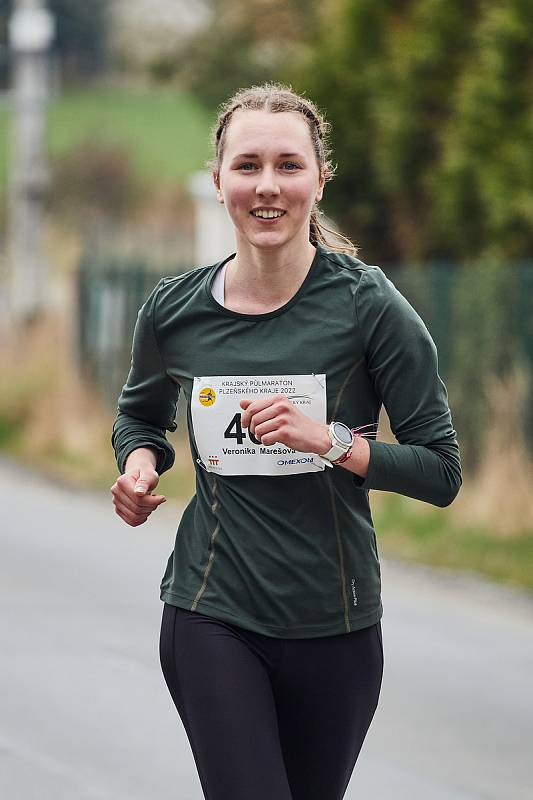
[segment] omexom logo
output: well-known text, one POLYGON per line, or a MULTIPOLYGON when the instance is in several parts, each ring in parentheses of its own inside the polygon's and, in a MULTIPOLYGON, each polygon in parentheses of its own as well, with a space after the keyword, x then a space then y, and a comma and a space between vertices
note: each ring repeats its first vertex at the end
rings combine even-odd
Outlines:
POLYGON ((314 463, 313 457, 301 457, 303 458, 287 459, 280 459, 277 461, 277 465, 282 466, 296 465, 301 464, 314 463))

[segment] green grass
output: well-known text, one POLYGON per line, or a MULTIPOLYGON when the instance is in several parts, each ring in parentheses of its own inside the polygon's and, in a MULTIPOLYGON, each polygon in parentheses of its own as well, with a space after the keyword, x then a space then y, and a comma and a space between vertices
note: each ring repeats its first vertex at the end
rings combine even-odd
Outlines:
POLYGON ((0 189, 5 190, 7 178, 7 162, 8 132, 9 114, 7 104, 0 105, 0 189))
POLYGON ((15 421, 12 419, 0 409, 0 450, 8 447, 15 441, 22 427, 22 421, 20 420, 15 421))
MULTIPOLYGON (((165 184, 180 182, 191 173, 202 168, 209 155, 209 129, 214 119, 188 93, 175 89, 118 90, 98 87, 68 92, 50 101, 48 112, 46 141, 49 154, 53 157, 64 155, 85 141, 121 146, 130 156, 138 175, 150 182, 165 184)), ((9 114, 8 106, 1 106, 0 114, 0 183, 5 187, 9 114)))
POLYGON ((415 501, 392 494, 380 497, 373 513, 379 550, 382 555, 445 567, 474 570, 494 580, 520 587, 533 590, 533 531, 524 531, 519 534, 503 536, 484 529, 459 525, 453 522, 446 509, 433 508, 426 504, 428 509, 414 506, 415 501))

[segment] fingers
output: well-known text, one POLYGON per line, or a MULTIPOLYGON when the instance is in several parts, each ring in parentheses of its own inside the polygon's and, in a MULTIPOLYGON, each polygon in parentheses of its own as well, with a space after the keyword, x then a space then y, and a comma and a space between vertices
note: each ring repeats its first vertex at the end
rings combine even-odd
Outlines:
MULTIPOLYGON (((252 417, 266 409, 272 407, 274 416, 284 410, 289 410, 289 407, 294 407, 286 395, 269 395, 259 399, 251 401, 247 399, 240 400, 240 404, 244 411, 241 415, 241 426, 246 429, 250 424, 252 417)), ((272 413, 270 416, 266 416, 265 419, 272 418, 272 413)), ((251 427, 250 429, 254 434, 254 431, 251 427)))
MULTIPOLYGON (((154 510, 167 499, 162 495, 140 494, 134 490, 139 483, 136 472, 122 474, 111 488, 112 497, 116 513, 130 525, 135 526, 143 523, 154 510)), ((156 481, 151 475, 145 483, 156 484, 159 476, 155 473, 156 481)))
POLYGON ((115 513, 123 519, 128 524, 134 527, 144 523, 148 519, 149 513, 134 513, 121 503, 117 501, 115 504, 115 513))
POLYGON ((137 504, 122 493, 113 492, 113 497, 113 501, 116 513, 129 524, 134 526, 141 524, 146 521, 149 515, 165 500, 161 495, 152 499, 159 501, 154 505, 149 506, 139 503, 137 504))
POLYGON ((244 399, 240 401, 240 406, 244 409, 244 413, 241 414, 241 423, 242 427, 248 427, 251 418, 253 414, 271 405, 276 396, 268 395, 259 399, 255 400, 244 399))
MULTIPOLYGON (((157 485, 159 481, 159 476, 156 471, 151 472, 136 470, 122 474, 113 485, 121 492, 135 501, 147 498, 152 497, 151 492, 157 485)), ((149 506, 152 501, 148 501, 149 506)))
POLYGON ((260 437, 262 431, 272 430, 272 428, 264 427, 265 424, 275 420, 278 423, 286 420, 283 413, 284 412, 279 410, 277 405, 273 404, 262 411, 253 414, 249 424, 249 429, 251 433, 259 437, 260 437))
POLYGON ((135 479, 130 476, 121 476, 111 488, 112 495, 118 495, 123 500, 128 499, 136 504, 136 508, 144 505, 151 510, 158 503, 158 498, 162 498, 164 495, 153 495, 149 493, 141 494, 134 491, 135 479), (126 477, 126 481, 121 479, 126 477))
POLYGON ((275 442, 285 443, 284 441, 287 430, 285 427, 285 420, 279 417, 274 418, 266 421, 258 426, 256 424, 254 435, 265 446, 277 443, 275 442))
POLYGON ((276 443, 285 445, 301 452, 315 452, 317 446, 321 448, 324 437, 323 425, 314 421, 300 410, 287 395, 270 395, 253 401, 245 400, 241 401, 241 406, 244 410, 241 415, 241 428, 249 427, 250 435, 267 447, 276 443), (316 445, 319 438, 320 443, 316 445))
POLYGON ((122 491, 118 488, 112 487, 111 492, 113 496, 113 502, 118 501, 132 513, 150 513, 158 507, 166 499, 161 495, 132 496, 122 491))

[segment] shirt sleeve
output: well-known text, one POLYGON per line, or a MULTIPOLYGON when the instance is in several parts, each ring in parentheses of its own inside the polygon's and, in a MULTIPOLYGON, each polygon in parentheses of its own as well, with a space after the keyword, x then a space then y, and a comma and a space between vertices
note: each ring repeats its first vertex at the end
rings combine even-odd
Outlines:
POLYGON ((379 267, 369 267, 362 275, 356 295, 356 313, 364 344, 367 368, 375 389, 388 414, 392 431, 399 444, 390 444, 369 438, 370 460, 366 477, 354 476, 355 482, 360 488, 392 491, 442 507, 449 505, 458 493, 462 480, 459 449, 448 403, 447 390, 438 373, 438 358, 435 344, 422 319, 379 267))
POLYGON ((168 376, 159 348, 156 335, 156 309, 159 290, 163 283, 163 278, 157 285, 139 311, 133 335, 131 365, 127 380, 118 399, 117 413, 113 426, 111 439, 119 471, 124 473, 126 459, 133 450, 140 447, 152 447, 157 453, 156 471, 160 474, 172 467, 175 455, 174 449, 167 439, 165 430, 173 431, 177 428, 175 420, 180 386, 168 376))

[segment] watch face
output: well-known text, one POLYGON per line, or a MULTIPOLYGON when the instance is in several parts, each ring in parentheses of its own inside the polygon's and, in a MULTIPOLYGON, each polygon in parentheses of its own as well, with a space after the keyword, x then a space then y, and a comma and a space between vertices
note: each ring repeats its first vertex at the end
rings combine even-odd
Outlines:
POLYGON ((346 445, 350 445, 353 439, 353 435, 350 428, 343 424, 344 423, 335 422, 333 426, 333 430, 334 434, 338 439, 342 443, 346 445))

